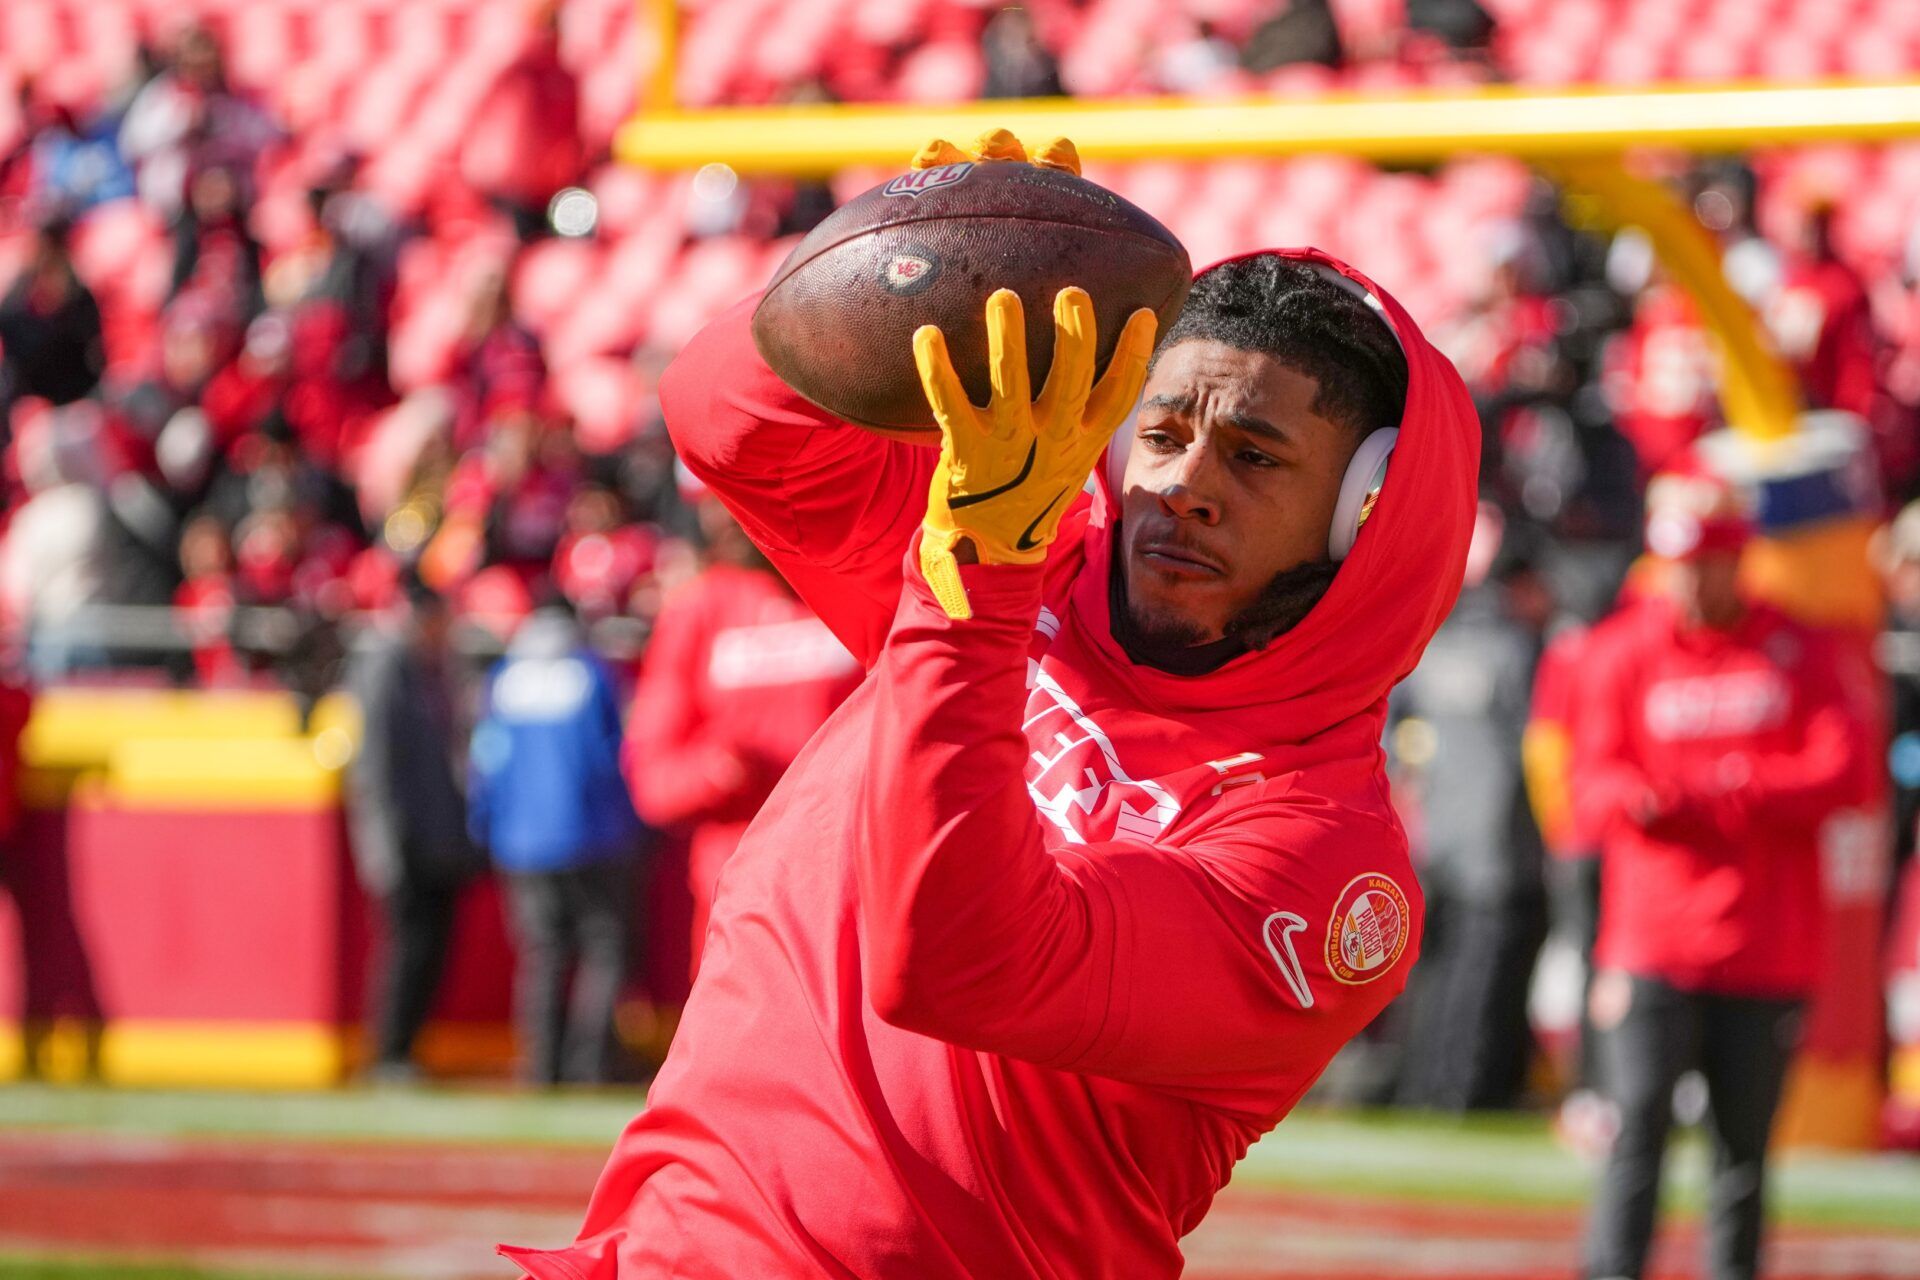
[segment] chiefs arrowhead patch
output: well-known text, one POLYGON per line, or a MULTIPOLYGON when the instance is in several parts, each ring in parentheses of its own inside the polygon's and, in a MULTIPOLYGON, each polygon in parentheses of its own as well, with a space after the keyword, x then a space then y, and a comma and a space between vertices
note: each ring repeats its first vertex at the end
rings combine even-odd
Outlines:
POLYGON ((1343 889, 1330 919, 1324 955, 1329 972, 1339 981, 1353 986, 1370 982, 1388 972, 1404 952, 1412 927, 1407 898, 1394 880, 1381 873, 1368 873, 1356 877, 1343 889))

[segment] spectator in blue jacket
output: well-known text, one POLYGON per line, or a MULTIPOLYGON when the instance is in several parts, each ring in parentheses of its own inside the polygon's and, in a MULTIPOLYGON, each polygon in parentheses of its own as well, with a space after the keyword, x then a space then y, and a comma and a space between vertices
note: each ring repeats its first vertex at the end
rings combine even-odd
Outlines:
POLYGON ((616 684, 564 607, 537 610, 522 626, 489 681, 470 749, 469 829, 507 878, 518 953, 515 1004, 525 1078, 536 1084, 607 1082, 615 1067, 614 1008, 628 972, 634 911, 634 871, 643 836, 618 766, 622 730, 616 684), (570 1001, 566 976, 577 961, 570 1001))

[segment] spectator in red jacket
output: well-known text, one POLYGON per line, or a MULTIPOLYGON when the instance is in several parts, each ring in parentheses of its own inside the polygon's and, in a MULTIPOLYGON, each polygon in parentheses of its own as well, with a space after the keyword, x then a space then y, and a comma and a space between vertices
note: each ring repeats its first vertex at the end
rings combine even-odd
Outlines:
POLYGON ((1865 283, 1836 253, 1832 238, 1833 204, 1822 198, 1800 213, 1794 233, 1797 243, 1787 255, 1782 281, 1765 308, 1764 318, 1779 350, 1796 367, 1806 399, 1810 407, 1840 409, 1866 417, 1872 412, 1877 386, 1878 345, 1865 283))
POLYGON ((452 441, 462 453, 485 441, 495 420, 507 415, 534 411, 545 401, 547 369, 538 338, 515 318, 508 263, 497 263, 480 270, 473 279, 463 334, 442 380, 454 393, 456 412, 452 441))
POLYGON ((1736 583, 1748 526, 1726 486, 1700 475, 1658 477, 1649 489, 1647 546, 1667 563, 1666 589, 1601 624, 1588 639, 1574 728, 1575 823, 1602 851, 1602 888, 1592 1019, 1605 1037, 1605 1080, 1622 1114, 1587 1236, 1587 1277, 1641 1277, 1652 1237, 1674 1083, 1690 1067, 1706 1077, 1714 1171, 1709 1195, 1708 1276, 1723 1280, 1756 1276, 1762 1226, 1765 1149, 1804 1003, 1818 980, 1822 910, 1818 839, 1825 818, 1865 796, 1871 767, 1847 687, 1855 666, 1838 645, 1743 596, 1736 583))
POLYGON ((1655 283, 1639 296, 1631 327, 1607 349, 1604 383, 1617 428, 1634 447, 1643 479, 1662 470, 1715 422, 1719 411, 1716 396, 1718 356, 1690 298, 1669 284, 1655 283))
POLYGON ((528 37, 519 55, 503 70, 468 129, 460 158, 461 174, 472 187, 509 216, 522 240, 534 238, 544 225, 547 205, 554 194, 577 179, 586 161, 579 129, 579 91, 572 73, 560 60, 558 46, 558 5, 552 0, 535 0, 529 7, 528 37))
POLYGON ((31 714, 34 693, 22 676, 12 672, 0 676, 0 842, 9 841, 19 823, 24 807, 19 792, 19 778, 22 766, 20 740, 31 714))
POLYGON ((215 516, 201 514, 185 525, 180 542, 180 561, 183 580, 175 595, 174 604, 193 643, 193 659, 196 674, 201 685, 215 686, 236 681, 243 671, 228 636, 235 603, 233 551, 227 530, 215 516))
POLYGON ((629 718, 624 764, 639 814, 652 825, 690 829, 689 885, 694 905, 691 959, 697 969, 715 888, 722 868, 787 767, 835 707, 859 684, 860 668, 850 653, 794 594, 718 501, 704 496, 697 501, 707 560, 700 573, 666 598, 655 626, 629 718))

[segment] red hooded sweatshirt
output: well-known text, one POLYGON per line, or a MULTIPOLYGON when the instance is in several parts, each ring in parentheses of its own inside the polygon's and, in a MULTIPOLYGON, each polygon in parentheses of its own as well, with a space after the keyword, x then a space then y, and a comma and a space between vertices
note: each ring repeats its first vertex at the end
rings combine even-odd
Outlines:
POLYGON ((1601 921, 1595 963, 1663 980, 1685 990, 1784 998, 1808 995, 1820 975, 1822 904, 1819 841, 1821 825, 1839 809, 1871 798, 1875 752, 1854 708, 1874 704, 1850 683, 1871 679, 1851 652, 1769 608, 1755 606, 1732 631, 1685 627, 1671 601, 1652 596, 1619 612, 1591 632, 1583 648, 1573 765, 1575 824, 1602 848, 1601 921), (1650 786, 1669 796, 1666 812, 1642 828, 1629 814, 1650 786))
MULTIPOLYGON (((1464 385, 1398 306, 1374 289, 1408 353, 1410 381, 1402 433, 1377 508, 1324 598, 1291 633, 1204 676, 1181 677, 1131 662, 1110 634, 1108 570, 1118 511, 1107 491, 1075 504, 1045 565, 964 567, 974 619, 951 622, 907 562, 936 455, 836 423, 779 383, 753 352, 744 303, 695 338, 661 383, 666 418, 683 455, 869 671, 788 772, 723 872, 703 966, 648 1107, 619 1139, 572 1249, 507 1252, 540 1280, 832 1276, 848 1280, 1178 1276, 1180 1247, 1250 1144, 1285 1116, 1337 1050, 1401 990, 1418 949, 1422 903, 1384 775, 1380 741, 1388 689, 1409 671, 1458 592, 1473 516, 1479 430, 1464 385)), ((1289 251, 1360 280, 1317 251, 1289 251)))

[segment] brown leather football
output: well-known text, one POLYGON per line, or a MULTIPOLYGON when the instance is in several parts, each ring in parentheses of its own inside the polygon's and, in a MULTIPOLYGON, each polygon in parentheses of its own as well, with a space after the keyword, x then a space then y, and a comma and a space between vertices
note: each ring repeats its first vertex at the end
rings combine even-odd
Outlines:
POLYGON ((911 357, 911 334, 923 323, 943 329, 957 370, 976 404, 989 397, 984 303, 1000 287, 1016 290, 1025 306, 1030 369, 1035 393, 1041 388, 1053 354, 1053 299, 1060 289, 1077 284, 1089 292, 1097 315, 1098 367, 1103 370, 1127 316, 1142 306, 1156 311, 1163 334, 1176 317, 1192 282, 1185 248, 1160 222, 1114 193, 1070 173, 1016 162, 967 162, 901 175, 845 204, 804 238, 775 275, 753 316, 753 338, 762 357, 789 386, 820 407, 850 423, 939 439, 911 357))

